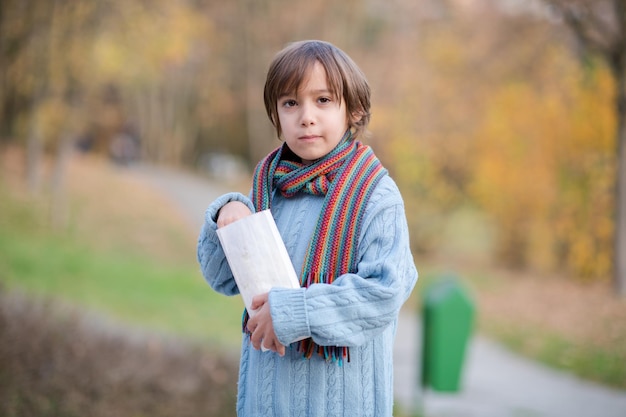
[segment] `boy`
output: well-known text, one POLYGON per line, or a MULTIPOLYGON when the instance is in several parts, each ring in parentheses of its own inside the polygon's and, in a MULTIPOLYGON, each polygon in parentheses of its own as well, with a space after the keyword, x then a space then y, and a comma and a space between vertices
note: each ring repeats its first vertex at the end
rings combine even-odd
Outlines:
POLYGON ((326 41, 294 42, 276 55, 269 69, 264 92, 266 110, 283 144, 257 164, 250 198, 234 192, 221 196, 208 207, 198 244, 198 257, 204 277, 215 290, 227 295, 239 294, 237 287, 216 235, 216 229, 257 211, 270 208, 301 283, 300 289, 275 288, 254 298, 252 308, 257 312, 252 319, 245 314, 238 391, 237 411, 239 416, 391 416, 393 404, 393 344, 399 310, 410 294, 417 280, 417 272, 413 263, 403 203, 398 189, 370 148, 357 140, 364 133, 370 118, 370 89, 362 72, 344 52, 326 41))

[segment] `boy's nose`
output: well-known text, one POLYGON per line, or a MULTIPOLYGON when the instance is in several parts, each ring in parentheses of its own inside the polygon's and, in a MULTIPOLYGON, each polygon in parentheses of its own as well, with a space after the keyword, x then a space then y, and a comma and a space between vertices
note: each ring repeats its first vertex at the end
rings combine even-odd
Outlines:
POLYGON ((303 107, 302 105, 301 118, 301 125, 304 126, 308 126, 314 124, 315 122, 313 110, 310 106, 304 105, 303 107))

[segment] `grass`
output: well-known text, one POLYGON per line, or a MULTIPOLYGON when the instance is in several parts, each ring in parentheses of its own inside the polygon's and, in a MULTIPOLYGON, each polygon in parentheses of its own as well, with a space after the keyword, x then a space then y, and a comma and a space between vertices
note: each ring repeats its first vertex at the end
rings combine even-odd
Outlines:
POLYGON ((626 388, 626 357, 623 343, 608 347, 604 346, 598 346, 586 341, 578 341, 567 338, 552 331, 538 326, 529 328, 522 324, 498 323, 494 320, 485 324, 485 331, 494 336, 511 349, 552 367, 576 374, 586 379, 622 389, 626 388))
MULTIPOLYGON (((555 367, 569 371, 574 370, 579 374, 591 380, 599 381, 617 387, 625 387, 626 363, 623 358, 623 349, 615 349, 609 351, 589 345, 579 345, 552 334, 546 334, 541 338, 545 341, 542 346, 531 353, 542 361, 555 367)), ((524 339, 521 331, 513 340, 518 343, 524 339)), ((522 341, 521 350, 525 351, 522 341)))
POLYGON ((3 280, 9 287, 16 287, 36 294, 58 297, 85 308, 94 309, 122 321, 226 345, 233 345, 238 339, 237 324, 237 308, 229 300, 214 293, 199 279, 197 271, 190 267, 179 267, 157 264, 152 260, 135 255, 94 252, 77 243, 63 239, 30 239, 24 236, 19 240, 2 230, 3 235, 0 239, 0 250, 3 254, 2 271, 3 280), (230 310, 233 315, 223 314, 230 310))
MULTIPOLYGON (((117 177, 124 185, 115 183, 114 174, 113 181, 105 196, 97 196, 98 187, 70 185, 70 200, 75 211, 67 228, 56 231, 47 225, 45 199, 26 198, 20 188, 1 185, 0 218, 0 281, 4 286, 33 294, 55 298, 128 324, 182 336, 187 338, 232 348, 240 344, 240 321, 242 305, 238 297, 225 297, 214 292, 204 281, 195 260, 195 237, 183 226, 172 220, 178 214, 164 208, 160 214, 147 213, 146 206, 168 207, 166 203, 138 185, 117 177), (113 210, 111 203, 92 204, 91 200, 101 201, 105 198, 129 201, 124 193, 134 196, 134 200, 113 210), (124 217, 134 218, 134 222, 117 221, 124 217), (83 221, 94 218, 100 219, 87 225, 83 221), (87 214, 87 209, 101 211, 87 214), (141 200, 150 204, 142 207, 141 200)), ((92 161, 83 161, 83 165, 77 169, 100 170, 100 176, 111 176, 108 166, 92 161)))

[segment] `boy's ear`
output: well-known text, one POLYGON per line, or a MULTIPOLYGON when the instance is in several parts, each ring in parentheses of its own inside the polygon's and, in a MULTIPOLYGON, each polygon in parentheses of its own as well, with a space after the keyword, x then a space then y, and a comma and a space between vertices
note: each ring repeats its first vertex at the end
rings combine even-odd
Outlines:
POLYGON ((363 112, 359 110, 351 113, 350 122, 352 125, 356 125, 357 124, 362 120, 363 116, 363 112))

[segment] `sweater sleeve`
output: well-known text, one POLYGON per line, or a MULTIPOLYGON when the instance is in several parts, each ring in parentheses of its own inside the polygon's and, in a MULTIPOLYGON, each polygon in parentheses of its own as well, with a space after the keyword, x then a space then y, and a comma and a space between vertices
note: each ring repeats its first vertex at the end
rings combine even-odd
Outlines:
POLYGON ((404 208, 399 192, 393 183, 393 187, 385 186, 374 203, 370 205, 364 219, 363 232, 359 246, 359 261, 356 273, 345 274, 335 279, 332 284, 314 284, 308 288, 292 289, 275 288, 270 291, 269 300, 274 328, 279 341, 285 345, 310 336, 318 345, 335 346, 356 346, 364 343, 381 332, 397 318, 400 308, 409 296, 417 280, 417 273, 410 250, 408 230, 404 208))
POLYGON ((249 198, 240 193, 228 193, 221 196, 209 205, 205 213, 204 223, 199 234, 197 248, 197 257, 201 271, 205 279, 214 290, 226 295, 233 295, 240 294, 232 273, 217 235, 217 219, 219 211, 226 204, 233 201, 238 201, 246 204, 251 211, 254 212, 254 206, 249 198))

